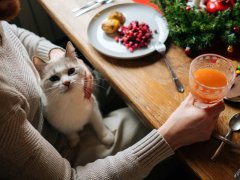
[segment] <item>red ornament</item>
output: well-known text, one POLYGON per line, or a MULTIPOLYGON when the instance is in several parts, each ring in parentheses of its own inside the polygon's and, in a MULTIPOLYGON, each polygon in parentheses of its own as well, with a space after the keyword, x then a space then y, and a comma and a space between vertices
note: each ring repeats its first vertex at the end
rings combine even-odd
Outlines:
POLYGON ((233 7, 234 5, 234 0, 208 0, 207 4, 206 5, 206 10, 210 13, 215 13, 215 12, 227 10, 229 8, 233 7))
POLYGON ((186 10, 189 11, 191 10, 191 7, 190 6, 186 6, 186 10))
POLYGON ((190 47, 186 47, 184 50, 184 51, 186 55, 190 55, 191 53, 190 47))
POLYGON ((240 28, 238 26, 234 26, 233 29, 234 33, 239 33, 240 28))

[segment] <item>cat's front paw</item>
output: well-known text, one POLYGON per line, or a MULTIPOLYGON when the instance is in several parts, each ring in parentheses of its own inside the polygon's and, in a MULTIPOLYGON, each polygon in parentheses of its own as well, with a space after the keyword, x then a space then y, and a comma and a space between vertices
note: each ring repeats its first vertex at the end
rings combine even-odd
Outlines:
POLYGON ((103 135, 101 139, 102 143, 106 145, 112 145, 114 143, 115 137, 113 133, 109 130, 106 130, 106 131, 103 135))

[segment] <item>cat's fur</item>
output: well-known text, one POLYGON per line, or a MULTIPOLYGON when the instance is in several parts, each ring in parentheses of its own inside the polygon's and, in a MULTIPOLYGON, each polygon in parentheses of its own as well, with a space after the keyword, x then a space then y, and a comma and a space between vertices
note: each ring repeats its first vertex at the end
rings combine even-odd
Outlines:
POLYGON ((82 130, 85 125, 89 123, 93 126, 99 139, 103 144, 110 145, 114 142, 114 136, 108 128, 104 126, 96 98, 91 92, 92 90, 92 76, 85 65, 82 60, 78 59, 76 56, 75 50, 72 44, 69 41, 66 48, 65 56, 52 60, 47 63, 35 56, 33 62, 41 77, 41 86, 47 101, 44 107, 45 111, 45 115, 50 123, 58 130, 66 135, 69 140, 71 146, 76 146, 79 141, 79 136, 78 131, 82 130))

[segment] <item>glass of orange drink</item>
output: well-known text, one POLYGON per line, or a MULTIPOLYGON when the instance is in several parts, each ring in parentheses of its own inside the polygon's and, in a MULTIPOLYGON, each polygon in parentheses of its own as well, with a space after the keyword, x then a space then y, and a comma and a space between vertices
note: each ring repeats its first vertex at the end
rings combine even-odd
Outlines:
POLYGON ((202 108, 206 108, 211 106, 222 100, 226 95, 232 84, 235 77, 235 69, 232 64, 230 60, 216 54, 204 54, 197 57, 192 61, 190 65, 189 78, 189 85, 190 91, 195 99, 194 104, 197 107, 202 108))

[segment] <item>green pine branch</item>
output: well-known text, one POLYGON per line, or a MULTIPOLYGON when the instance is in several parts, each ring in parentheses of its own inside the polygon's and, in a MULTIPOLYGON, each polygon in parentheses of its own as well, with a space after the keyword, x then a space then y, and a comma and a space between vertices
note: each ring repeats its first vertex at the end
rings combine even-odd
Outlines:
POLYGON ((187 5, 185 0, 152 0, 153 3, 157 4, 164 13, 167 20, 170 31, 169 35, 177 45, 183 48, 190 47, 191 51, 198 51, 206 49, 215 46, 217 42, 221 41, 227 45, 233 45, 240 44, 240 32, 237 33, 232 29, 237 26, 240 30, 240 0, 236 0, 234 6, 229 9, 224 11, 220 11, 215 14, 209 14, 205 9, 200 10, 196 10, 195 7, 189 10, 186 9, 187 5))

